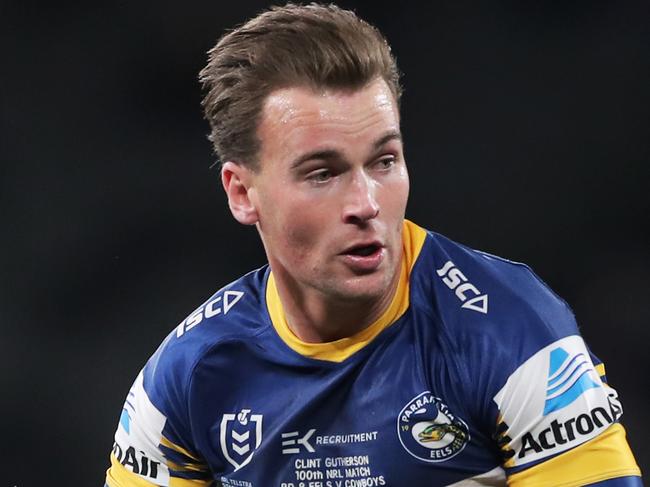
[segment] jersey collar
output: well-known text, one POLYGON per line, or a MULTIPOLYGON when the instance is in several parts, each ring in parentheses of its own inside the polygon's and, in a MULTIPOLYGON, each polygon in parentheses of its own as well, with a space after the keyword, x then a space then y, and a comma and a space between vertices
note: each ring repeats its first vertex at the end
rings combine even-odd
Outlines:
POLYGON ((372 341, 382 331, 400 318, 409 307, 410 274, 424 243, 426 236, 426 230, 405 219, 402 232, 403 248, 400 276, 396 291, 389 305, 382 315, 374 323, 352 336, 326 343, 310 343, 304 342, 294 335, 287 323, 285 313, 277 289, 273 273, 269 271, 266 288, 266 304, 273 326, 280 337, 291 349, 304 356, 317 359, 335 362, 340 362, 346 359, 372 341))

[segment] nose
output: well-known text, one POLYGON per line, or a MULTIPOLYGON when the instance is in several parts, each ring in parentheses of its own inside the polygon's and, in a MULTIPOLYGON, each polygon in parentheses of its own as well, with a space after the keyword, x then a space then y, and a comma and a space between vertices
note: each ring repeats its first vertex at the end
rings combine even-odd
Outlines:
POLYGON ((344 222, 356 224, 365 222, 374 218, 379 214, 379 206, 376 200, 376 183, 365 171, 359 170, 353 174, 351 182, 344 197, 344 201, 342 217, 344 222))

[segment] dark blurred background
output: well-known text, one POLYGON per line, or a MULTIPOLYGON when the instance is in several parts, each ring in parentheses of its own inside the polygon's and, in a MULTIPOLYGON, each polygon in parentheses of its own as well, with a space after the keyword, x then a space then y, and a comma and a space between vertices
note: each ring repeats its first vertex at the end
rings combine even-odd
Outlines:
MULTIPOLYGON (((0 2, 0 218, 0 325, 1 403, 0 486, 101 486, 124 396, 141 366, 168 332, 217 288, 266 261, 254 229, 238 226, 227 211, 201 113, 197 75, 218 35, 269 5, 262 1, 200 2, 0 2)), ((527 263, 573 306, 587 343, 607 364, 608 378, 623 398, 628 435, 641 467, 650 474, 649 422, 650 370, 649 254, 650 58, 650 2, 617 1, 528 2, 451 0, 439 2, 339 2, 379 26, 389 39, 404 75, 403 127, 413 188, 407 215, 420 224, 477 248, 527 263)))

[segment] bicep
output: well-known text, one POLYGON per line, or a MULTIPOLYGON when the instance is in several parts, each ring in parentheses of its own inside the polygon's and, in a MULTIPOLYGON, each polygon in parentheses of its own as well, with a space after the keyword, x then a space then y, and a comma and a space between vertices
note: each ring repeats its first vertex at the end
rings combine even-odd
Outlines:
POLYGON ((121 413, 110 458, 111 465, 106 474, 106 484, 110 487, 141 487, 158 486, 181 487, 206 487, 212 484, 212 478, 208 468, 198 455, 189 451, 186 446, 179 446, 182 442, 177 432, 184 430, 179 424, 170 424, 169 412, 165 410, 165 404, 155 406, 144 386, 143 373, 141 372, 130 390, 121 413))
POLYGON ((563 486, 567 487, 576 486, 594 485, 612 487, 641 486, 640 472, 625 437, 625 431, 622 425, 615 423, 598 436, 572 449, 555 456, 545 459, 531 467, 508 474, 508 485, 516 487, 534 485, 563 486))

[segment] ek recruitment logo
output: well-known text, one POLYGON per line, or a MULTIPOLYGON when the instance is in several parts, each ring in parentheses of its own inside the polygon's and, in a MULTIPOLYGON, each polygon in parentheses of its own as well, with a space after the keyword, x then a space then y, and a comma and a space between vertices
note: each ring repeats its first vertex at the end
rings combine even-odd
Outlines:
POLYGON ((301 447, 305 449, 308 452, 313 453, 316 451, 310 442, 311 438, 317 430, 315 429, 311 429, 301 436, 299 431, 295 431, 282 433, 282 454, 297 454, 301 452, 301 447))

